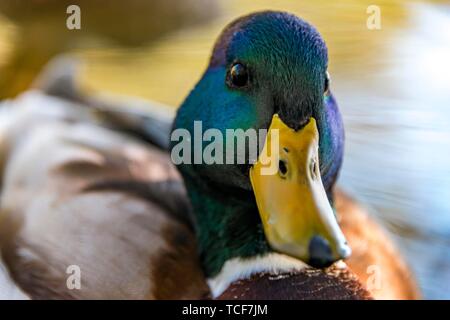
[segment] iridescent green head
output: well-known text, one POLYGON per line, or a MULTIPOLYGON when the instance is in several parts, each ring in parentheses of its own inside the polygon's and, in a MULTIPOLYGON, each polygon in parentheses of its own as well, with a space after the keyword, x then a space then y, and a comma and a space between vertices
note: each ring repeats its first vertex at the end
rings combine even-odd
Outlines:
MULTIPOLYGON (((216 128, 224 131, 229 128, 253 129, 268 128, 274 114, 278 113, 281 119, 291 128, 298 129, 305 125, 311 116, 316 117, 321 137, 322 168, 326 168, 335 157, 335 147, 329 142, 330 136, 327 132, 327 126, 335 126, 340 120, 336 110, 330 110, 334 113, 330 119, 325 119, 326 102, 325 97, 328 92, 327 66, 328 62, 326 45, 314 27, 295 16, 284 12, 261 12, 239 18, 226 27, 216 42, 208 68, 199 82, 179 109, 174 128, 185 128, 193 132, 193 120, 202 120, 203 131, 209 128, 216 128)), ((219 169, 215 166, 195 166, 197 174, 220 178, 225 174, 229 177, 228 181, 231 185, 250 190, 250 184, 247 176, 248 166, 225 166, 219 169)), ((327 170, 324 174, 336 174, 327 170)))

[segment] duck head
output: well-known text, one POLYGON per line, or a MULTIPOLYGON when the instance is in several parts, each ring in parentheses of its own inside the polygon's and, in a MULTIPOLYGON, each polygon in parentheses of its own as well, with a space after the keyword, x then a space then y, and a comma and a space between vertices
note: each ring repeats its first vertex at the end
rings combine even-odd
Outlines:
POLYGON ((195 146, 195 138, 189 140, 191 155, 177 165, 184 178, 193 207, 201 257, 208 276, 217 273, 226 260, 235 257, 249 257, 275 251, 290 255, 317 267, 324 267, 349 255, 350 250, 337 223, 333 208, 332 189, 342 162, 344 136, 341 117, 329 88, 327 48, 320 35, 311 25, 291 14, 280 12, 261 12, 239 18, 226 27, 216 42, 207 70, 179 109, 174 124, 171 143, 172 157, 178 152, 180 140, 173 133, 186 129, 194 138, 200 125, 203 133, 212 128, 223 135, 223 161, 206 163, 195 158, 202 154, 212 140, 211 136, 195 146), (245 157, 239 160, 239 146, 235 143, 230 157, 230 140, 236 137, 226 134, 229 129, 245 131, 268 132, 259 141, 259 155, 253 160, 249 151, 251 139, 245 139, 245 157), (276 167, 268 175, 265 169, 264 153, 269 150, 276 167))

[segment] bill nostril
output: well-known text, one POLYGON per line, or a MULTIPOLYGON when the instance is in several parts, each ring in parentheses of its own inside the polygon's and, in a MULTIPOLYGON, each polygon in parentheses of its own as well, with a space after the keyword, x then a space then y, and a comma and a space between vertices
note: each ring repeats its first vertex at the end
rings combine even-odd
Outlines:
POLYGON ((309 264, 314 267, 319 268, 324 268, 330 266, 334 261, 331 248, 327 240, 320 236, 316 235, 311 240, 309 244, 309 264))
POLYGON ((282 178, 285 178, 287 174, 288 170, 286 161, 284 160, 279 160, 279 164, 278 165, 279 169, 279 173, 282 178))
POLYGON ((313 157, 310 161, 310 173, 311 177, 313 180, 317 180, 319 172, 318 173, 318 169, 317 160, 314 158, 313 157))

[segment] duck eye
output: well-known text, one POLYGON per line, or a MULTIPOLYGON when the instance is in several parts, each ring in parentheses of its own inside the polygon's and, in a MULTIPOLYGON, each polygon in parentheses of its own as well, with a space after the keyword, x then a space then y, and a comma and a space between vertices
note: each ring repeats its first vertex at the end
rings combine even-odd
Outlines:
POLYGON ((326 72, 325 82, 324 87, 324 94, 329 94, 330 78, 330 76, 328 72, 326 72))
POLYGON ((233 87, 240 88, 245 86, 248 84, 249 76, 248 71, 246 67, 240 63, 235 63, 231 68, 229 72, 228 83, 233 87))

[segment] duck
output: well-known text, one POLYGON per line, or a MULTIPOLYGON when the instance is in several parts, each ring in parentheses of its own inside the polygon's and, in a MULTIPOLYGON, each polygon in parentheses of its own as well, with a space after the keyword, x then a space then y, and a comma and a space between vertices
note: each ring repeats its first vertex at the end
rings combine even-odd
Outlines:
MULTIPOLYGON (((320 34, 311 24, 288 12, 264 11, 241 17, 227 25, 215 43, 207 69, 180 107, 173 120, 161 119, 147 109, 132 110, 129 105, 102 101, 79 92, 54 89, 67 82, 59 80, 1 104, 0 120, 2 189, 0 215, 0 250, 11 281, 32 299, 88 299, 122 298, 131 299, 416 299, 421 297, 411 271, 386 233, 355 200, 335 186, 343 159, 344 129, 337 103, 330 89, 327 48, 320 34), (185 151, 180 152, 180 132, 194 135, 198 121, 206 129, 266 132, 258 142, 261 149, 255 158, 222 162, 197 162, 194 154, 185 152, 199 147, 193 139, 184 140, 185 151), (67 284, 70 265, 81 269, 80 289, 71 289, 67 284), (268 149, 276 168, 266 173, 268 149)), ((199 150, 204 153, 207 144, 201 142, 199 150)))

